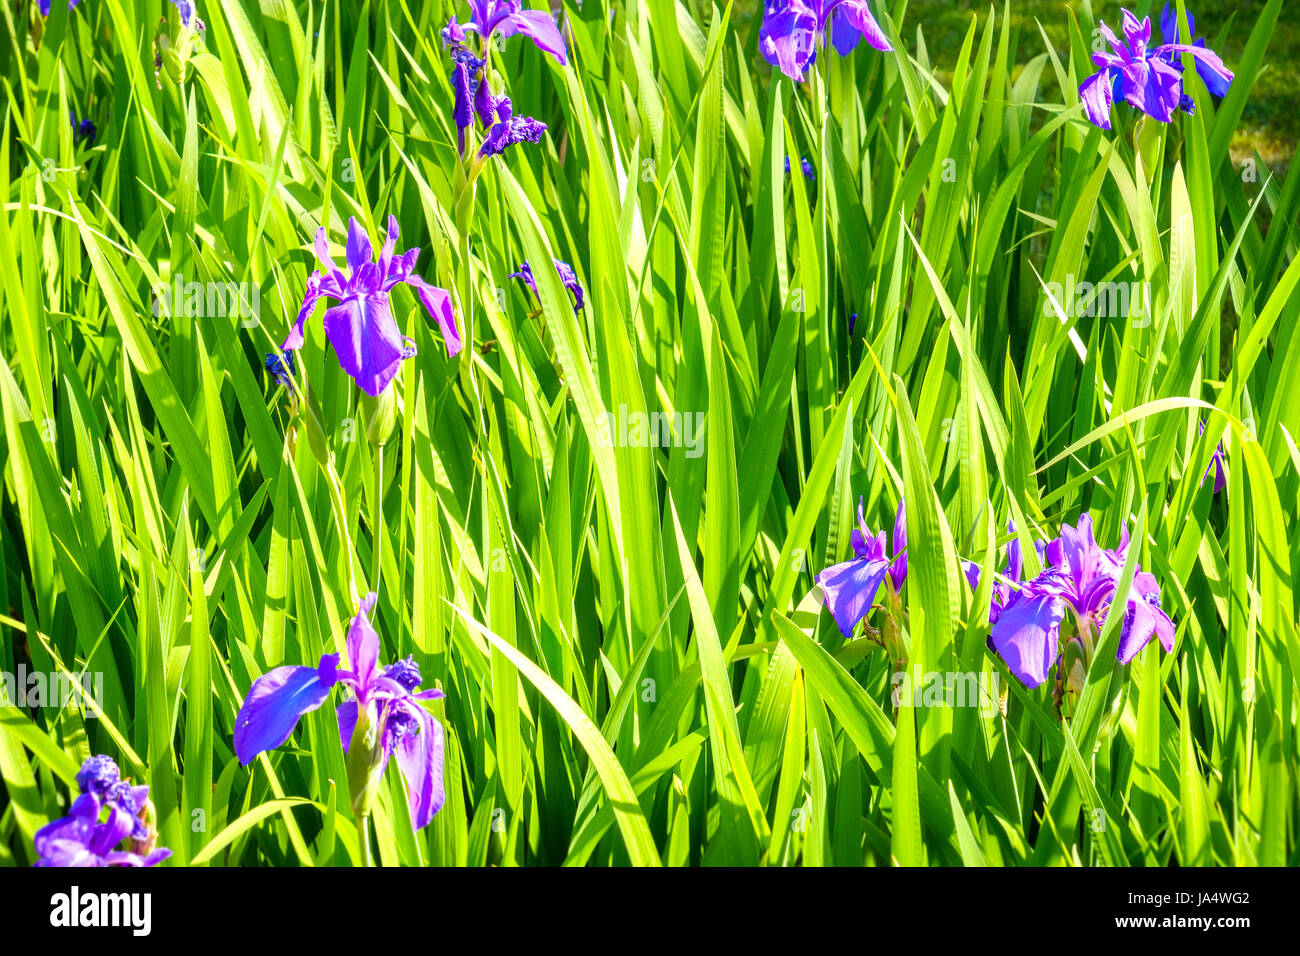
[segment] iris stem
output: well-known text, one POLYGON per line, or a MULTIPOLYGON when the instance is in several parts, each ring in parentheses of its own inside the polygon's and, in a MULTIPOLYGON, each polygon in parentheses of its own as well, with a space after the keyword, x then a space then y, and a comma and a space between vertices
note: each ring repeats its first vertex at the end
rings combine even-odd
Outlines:
POLYGON ((382 511, 383 489, 383 443, 374 446, 373 455, 374 472, 373 479, 373 495, 371 503, 372 547, 372 586, 375 593, 380 595, 380 582, 382 566, 382 538, 384 525, 382 511))
MULTIPOLYGON (((474 369, 474 355, 473 350, 475 315, 473 300, 473 271, 471 255, 470 234, 476 186, 474 179, 467 177, 455 204, 455 223, 458 234, 457 292, 465 324, 464 335, 466 363, 464 370, 468 386, 466 390, 473 404, 480 431, 486 431, 486 424, 474 369)), ((481 82, 487 82, 486 74, 481 82)))
POLYGON ((356 583, 353 548, 347 520, 347 515, 340 481, 332 460, 321 466, 325 472, 331 493, 330 497, 331 509, 334 513, 336 525, 340 530, 344 540, 344 550, 347 557, 351 604, 354 608, 359 604, 360 598, 356 583))
POLYGON ((361 857, 361 866, 369 868, 375 866, 370 838, 370 813, 358 814, 356 823, 358 831, 359 845, 361 857))

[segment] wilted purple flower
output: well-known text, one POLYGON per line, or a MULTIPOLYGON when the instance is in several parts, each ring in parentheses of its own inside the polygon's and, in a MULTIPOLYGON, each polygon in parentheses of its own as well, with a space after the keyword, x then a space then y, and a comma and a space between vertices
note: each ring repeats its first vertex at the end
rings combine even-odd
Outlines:
MULTIPOLYGON (((584 306, 584 291, 573 269, 568 263, 555 259, 553 261, 561 281, 565 287, 574 297, 574 313, 581 311, 584 306)), ((512 278, 521 278, 536 297, 537 289, 534 276, 530 264, 526 261, 521 264, 518 272, 508 274, 512 278)))
MULTIPOLYGON (((1071 612, 1074 635, 1070 640, 1079 640, 1090 653, 1109 613, 1128 549, 1127 532, 1118 550, 1103 550, 1095 543, 1090 516, 1084 513, 1075 527, 1063 526, 1060 538, 1047 545, 1043 552, 1049 566, 1009 597, 994 623, 990 640, 1011 671, 1030 689, 1043 684, 1060 655, 1060 629, 1067 612, 1071 612)), ((1174 647, 1175 625, 1160 607, 1159 586, 1151 573, 1136 571, 1125 606, 1117 656, 1119 662, 1127 665, 1154 635, 1168 652, 1174 647)))
POLYGON ((304 344, 304 324, 321 296, 331 297, 340 301, 324 312, 324 328, 342 367, 368 395, 379 396, 395 376, 403 360, 416 354, 414 342, 402 336, 390 312, 389 291, 401 282, 413 286, 422 303, 440 327, 449 356, 457 354, 462 346, 448 291, 430 285, 412 272, 420 251, 416 248, 393 255, 399 232, 395 217, 389 216, 386 240, 377 263, 373 261, 370 237, 352 217, 346 248, 349 275, 338 269, 329 253, 325 227, 319 228, 315 242, 316 257, 324 267, 308 277, 303 305, 282 347, 286 352, 298 349, 304 344))
MULTIPOLYGON (((1192 99, 1183 93, 1183 76, 1178 54, 1189 53, 1196 58, 1199 72, 1203 75, 1208 71, 1213 80, 1212 89, 1225 90, 1234 77, 1217 55, 1204 47, 1171 42, 1155 47, 1148 46, 1151 36, 1150 17, 1139 22, 1133 14, 1123 10, 1124 42, 1102 21, 1098 29, 1113 49, 1113 53, 1097 52, 1092 55, 1093 64, 1101 69, 1081 83, 1079 90, 1088 120, 1101 129, 1111 130, 1110 113, 1114 99, 1122 99, 1158 121, 1170 122, 1176 109, 1192 112, 1192 99)), ((1170 17, 1167 22, 1172 30, 1176 18, 1170 17)))
POLYGON ((292 351, 266 353, 264 367, 274 378, 280 384, 287 388, 292 388, 292 377, 295 372, 295 365, 292 351))
POLYGON ((171 4, 177 7, 180 15, 180 21, 183 27, 192 28, 198 31, 205 31, 206 27, 203 21, 195 15, 196 10, 192 0, 168 0, 171 4))
POLYGON ((84 761, 75 779, 82 794, 91 794, 102 803, 114 805, 126 812, 134 820, 133 839, 144 841, 148 835, 148 828, 141 815, 147 806, 149 789, 147 785, 133 786, 127 781, 120 778, 119 768, 111 758, 105 755, 97 755, 84 761))
POLYGON ((841 56, 849 54, 863 37, 876 49, 886 53, 893 49, 871 13, 866 0, 771 0, 767 3, 759 37, 759 49, 764 58, 793 80, 802 81, 806 70, 815 60, 817 50, 825 45, 825 33, 829 25, 832 44, 841 56))
MULTIPOLYGON (((547 126, 534 118, 514 116, 512 103, 508 96, 493 94, 485 68, 486 61, 475 56, 465 47, 466 31, 478 32, 485 40, 495 32, 507 37, 518 32, 532 37, 539 47, 555 56, 562 65, 566 63, 562 36, 548 12, 522 10, 520 0, 470 0, 472 21, 462 28, 453 16, 442 32, 442 39, 450 46, 455 66, 452 77, 455 94, 454 117, 458 130, 458 152, 465 154, 465 135, 475 113, 486 132, 478 153, 480 161, 501 153, 510 146, 522 142, 538 142, 547 126)), ((481 167, 481 161, 475 168, 474 176, 481 167)))
POLYGON ((887 556, 884 530, 872 536, 866 525, 860 500, 858 510, 858 527, 853 530, 850 541, 856 558, 828 567, 815 577, 815 583, 820 587, 822 604, 830 610, 844 638, 850 638, 857 624, 867 616, 882 583, 888 581, 892 591, 896 596, 901 589, 907 573, 905 512, 903 502, 899 504, 893 531, 893 559, 887 556))
MULTIPOLYGON (((486 158, 501 154, 507 147, 525 142, 537 143, 546 132, 547 125, 533 118, 521 116, 509 116, 495 123, 487 132, 479 151, 479 157, 486 158)), ((505 109, 509 108, 509 101, 505 99, 505 109)), ((502 107, 498 105, 499 115, 502 107)))
POLYGON ((143 854, 120 847, 131 839, 135 819, 115 804, 107 804, 108 818, 101 823, 99 819, 104 804, 91 793, 80 795, 73 803, 70 814, 41 828, 34 836, 34 848, 38 856, 37 867, 152 867, 171 856, 168 848, 157 848, 143 854))
POLYGON ((134 786, 121 778, 119 768, 110 757, 99 755, 85 760, 75 778, 81 795, 73 802, 70 814, 41 828, 34 836, 34 847, 39 858, 36 865, 44 867, 128 867, 153 866, 172 855, 170 849, 153 847, 157 835, 145 818, 148 802, 148 786, 134 786), (108 810, 107 820, 100 822, 100 814, 108 810))
POLYGON ((531 38, 540 49, 551 54, 563 67, 567 62, 563 38, 554 20, 548 12, 522 9, 521 0, 469 0, 472 21, 464 25, 463 31, 472 31, 481 35, 485 41, 495 33, 507 37, 520 33, 531 38))
POLYGON ((88 118, 78 121, 74 112, 70 111, 69 114, 71 126, 73 127, 73 136, 74 142, 79 141, 93 141, 97 134, 97 129, 93 121, 88 118))
POLYGON ((120 771, 114 760, 106 755, 98 755, 86 759, 76 775, 75 780, 81 793, 92 793, 102 799, 120 782, 120 771))
MULTIPOLYGON (((260 753, 279 747, 288 739, 302 715, 321 707, 337 683, 347 688, 351 697, 337 708, 338 729, 345 753, 354 745, 354 733, 363 713, 369 727, 376 728, 373 777, 381 776, 390 757, 395 756, 407 788, 412 827, 417 830, 427 825, 444 803, 444 790, 442 777, 444 738, 442 726, 419 702, 445 697, 436 689, 420 691, 421 675, 413 658, 381 668, 378 663, 380 640, 368 618, 377 596, 372 592, 363 600, 350 626, 346 644, 351 670, 340 670, 338 654, 324 654, 316 666, 281 666, 273 669, 255 680, 235 721, 234 743, 237 756, 245 766, 260 753)), ((352 793, 354 804, 360 794, 352 793)))
POLYGON ((490 92, 487 79, 483 79, 477 83, 474 99, 474 110, 486 131, 478 155, 482 161, 501 153, 510 146, 524 142, 536 143, 547 130, 547 125, 531 117, 514 116, 512 102, 506 95, 495 96, 490 92))

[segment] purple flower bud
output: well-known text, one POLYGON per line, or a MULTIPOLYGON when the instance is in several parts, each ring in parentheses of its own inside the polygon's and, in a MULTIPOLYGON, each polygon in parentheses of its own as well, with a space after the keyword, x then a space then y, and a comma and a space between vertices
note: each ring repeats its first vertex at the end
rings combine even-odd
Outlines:
MULTIPOLYGON (((553 261, 561 281, 566 288, 574 297, 574 313, 581 311, 584 306, 584 291, 572 267, 567 263, 557 259, 553 261)), ((529 263, 525 261, 521 265, 518 272, 512 273, 508 277, 522 279, 536 297, 537 289, 533 272, 529 263)))
POLYGON ((168 0, 179 9, 181 23, 183 27, 195 29, 197 31, 204 31, 206 27, 202 20, 196 16, 196 10, 192 0, 168 0))
POLYGON ((462 45, 466 42, 466 35, 463 28, 457 23, 457 17, 453 15, 441 32, 441 37, 444 44, 450 47, 456 47, 462 45))
POLYGON ((264 366, 277 382, 287 388, 292 388, 291 378, 295 373, 295 366, 292 351, 286 351, 266 353, 264 366))

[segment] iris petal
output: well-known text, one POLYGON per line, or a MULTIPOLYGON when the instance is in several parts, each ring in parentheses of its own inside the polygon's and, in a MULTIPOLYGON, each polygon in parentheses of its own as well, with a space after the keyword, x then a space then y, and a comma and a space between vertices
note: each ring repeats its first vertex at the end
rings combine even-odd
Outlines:
POLYGON ((337 719, 340 738, 344 752, 348 751, 358 717, 358 703, 354 700, 347 700, 337 708, 337 719))
POLYGON ((868 613, 888 570, 888 562, 881 560, 867 560, 857 559, 832 566, 822 571, 816 578, 816 583, 821 587, 823 603, 830 611, 845 638, 850 638, 855 627, 868 613))
POLYGON ((1226 66, 1218 55, 1201 45, 1192 45, 1172 43, 1160 47, 1153 51, 1153 55, 1167 54, 1173 56, 1183 53, 1191 54, 1196 61, 1197 71, 1211 93, 1218 97, 1225 96, 1235 76, 1226 66))
POLYGON ((497 30, 504 36, 510 36, 517 32, 530 37, 540 49, 552 55, 562 67, 568 63, 563 38, 554 20, 548 12, 537 10, 523 10, 503 19, 497 30))
POLYGON ((379 638, 368 617, 375 604, 377 595, 370 591, 362 601, 357 614, 352 620, 347 639, 348 652, 351 669, 356 675, 358 686, 358 696, 367 700, 367 692, 376 675, 379 647, 379 638))
POLYGON ((420 727, 419 732, 402 737, 398 743, 395 756, 406 785, 412 828, 418 830, 426 826, 442 806, 445 799, 443 776, 444 735, 440 723, 419 706, 400 701, 392 705, 417 719, 420 727))
POLYGON ((1167 652, 1172 652, 1174 644, 1175 627, 1172 621, 1158 606, 1143 598, 1139 597, 1129 600, 1121 632, 1117 657, 1120 663, 1128 665, 1155 635, 1167 652))
POLYGON ((895 591, 900 590, 907 576, 907 537, 904 502, 900 500, 892 535, 892 546, 895 557, 889 571, 889 575, 895 591))
POLYGON ((1050 594, 1022 591, 1002 610, 992 631, 991 639, 995 649, 1007 664, 1010 670, 1029 688, 1036 688, 1045 681, 1058 653, 1059 625, 1064 615, 1065 605, 1060 598, 1050 594))
POLYGON ((354 217, 349 218, 349 230, 346 248, 347 261, 350 268, 354 271, 372 262, 372 246, 369 236, 366 231, 354 217))
POLYGON ((1079 92, 1084 105, 1086 116, 1092 124, 1104 130, 1111 130, 1112 84, 1107 71, 1103 70, 1092 75, 1080 85, 1079 92))
POLYGON ((324 318, 324 328, 344 371, 354 379, 362 390, 372 396, 380 396, 396 375, 406 354, 405 342, 392 316, 388 294, 380 290, 349 297, 326 311, 324 318))
POLYGON ((818 25, 818 15, 801 0, 789 0, 785 4, 768 6, 760 29, 759 48, 765 59, 792 80, 802 81, 807 67, 813 62, 815 54, 815 35, 818 25))
POLYGON ((236 719, 234 733, 235 750, 242 764, 247 765, 257 754, 279 747, 289 738, 301 716, 318 708, 329 695, 331 687, 322 681, 317 668, 302 666, 285 666, 275 668, 258 678, 253 684, 236 719))
POLYGON ((404 281, 413 287, 428 312, 439 325, 449 357, 455 355, 461 351, 463 344, 459 331, 456 325, 450 294, 445 290, 431 285, 418 276, 410 275, 404 281))
POLYGON ((889 52, 893 50, 892 46, 871 13, 866 0, 841 0, 833 5, 832 38, 837 50, 842 55, 856 46, 858 36, 864 37, 871 46, 880 52, 889 52), (837 26, 837 21, 843 22, 854 33, 854 37, 847 50, 842 49, 837 34, 841 34, 844 28, 837 26))

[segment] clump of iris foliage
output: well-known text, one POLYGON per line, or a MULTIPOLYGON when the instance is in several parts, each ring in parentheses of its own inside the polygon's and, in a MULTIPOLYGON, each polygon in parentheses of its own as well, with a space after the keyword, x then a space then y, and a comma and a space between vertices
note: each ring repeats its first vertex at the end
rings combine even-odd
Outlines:
POLYGON ((1298 864, 1297 744, 1300 533, 1300 179, 1233 162, 1228 149, 1291 2, 1268 0, 1240 46, 1186 4, 1070 4, 1067 44, 1054 48, 1001 2, 971 12, 963 44, 938 54, 905 0, 654 0, 215 3, 21 2, 6 22, 0 240, 0 865, 1298 864), (32 702, 16 675, 101 679, 94 698, 32 702))

